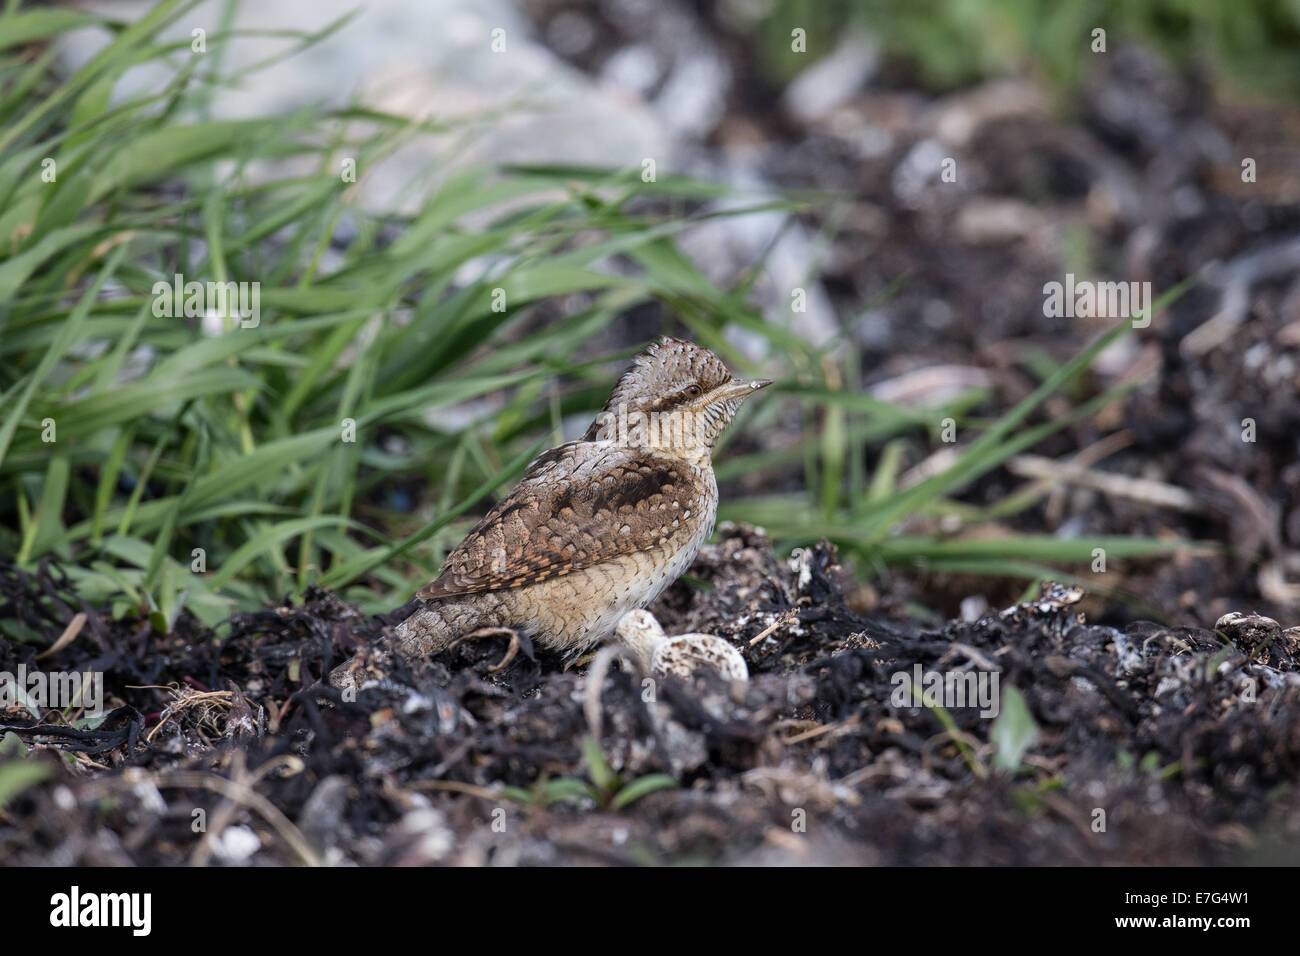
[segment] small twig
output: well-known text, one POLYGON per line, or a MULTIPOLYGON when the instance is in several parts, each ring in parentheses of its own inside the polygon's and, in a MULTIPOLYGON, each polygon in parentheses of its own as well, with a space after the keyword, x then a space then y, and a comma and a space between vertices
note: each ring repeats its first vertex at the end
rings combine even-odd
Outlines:
POLYGON ((971 662, 987 671, 1000 672, 1001 668, 981 652, 974 648, 962 643, 954 642, 951 646, 952 650, 961 653, 971 662))
POLYGON ((1079 485, 1116 497, 1123 497, 1149 504, 1194 513, 1203 510, 1203 505, 1195 496, 1181 487, 1150 479, 1137 478, 1115 473, 1096 471, 1070 463, 1057 462, 1049 458, 1031 455, 1019 455, 1010 459, 1007 464, 1008 470, 1021 477, 1079 485))
POLYGON ((855 715, 844 721, 835 722, 819 726, 788 738, 779 738, 784 745, 791 745, 810 740, 830 732, 852 726, 858 723, 858 717, 855 715))
MULTIPOLYGON (((189 865, 193 867, 203 867, 207 865, 216 849, 216 839, 233 821, 243 805, 242 801, 225 797, 212 813, 203 836, 198 842, 190 856, 189 865)), ((233 777, 240 785, 247 786, 248 781, 244 751, 235 751, 234 758, 233 777)))
POLYGON ((264 796, 246 784, 224 778, 214 774, 196 771, 172 771, 159 774, 156 785, 161 788, 199 788, 213 791, 237 802, 241 802, 260 814, 293 849, 307 865, 315 867, 325 865, 300 830, 272 803, 264 796))
POLYGON ((420 780, 406 784, 404 788, 412 790, 428 790, 457 792, 479 797, 491 801, 499 802, 506 798, 499 792, 483 787, 457 781, 429 780, 420 780))
POLYGON ((784 612, 780 615, 766 627, 757 635, 748 642, 748 647, 754 647, 773 633, 779 628, 798 618, 798 608, 793 608, 784 612))
MULTIPOLYGON (((1080 468, 1092 468, 1111 456, 1131 446, 1134 440, 1133 433, 1126 428, 1106 435, 1079 450, 1069 458, 1068 464, 1080 468)), ((1066 485, 1049 480, 1039 484, 1049 492, 1044 512, 1053 526, 1060 523, 1065 509, 1066 485)))
POLYGON ((613 661, 623 653, 618 646, 609 645, 601 648, 597 653, 586 675, 587 684, 584 690, 583 708, 593 739, 600 741, 602 725, 601 699, 603 684, 613 661))

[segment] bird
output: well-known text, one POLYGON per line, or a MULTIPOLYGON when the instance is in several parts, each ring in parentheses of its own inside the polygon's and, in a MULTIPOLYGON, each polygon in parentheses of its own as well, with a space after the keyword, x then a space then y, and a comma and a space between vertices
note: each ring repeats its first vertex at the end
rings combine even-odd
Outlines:
POLYGON ((417 609, 391 631, 397 649, 411 657, 435 656, 462 639, 498 635, 510 637, 510 648, 493 671, 504 669, 518 652, 520 634, 561 655, 569 664, 609 637, 624 614, 647 606, 688 568, 714 527, 719 497, 711 459, 714 447, 746 398, 772 383, 768 380, 735 378, 717 354, 690 341, 664 336, 647 346, 620 377, 604 407, 582 437, 541 453, 530 465, 521 481, 482 518, 445 560, 437 577, 417 592, 417 609))
POLYGON ((637 609, 627 613, 615 627, 615 639, 626 648, 645 672, 654 675, 687 678, 701 668, 711 668, 730 681, 747 681, 749 676, 745 661, 738 649, 720 637, 702 633, 689 633, 668 637, 656 618, 647 610, 637 609))

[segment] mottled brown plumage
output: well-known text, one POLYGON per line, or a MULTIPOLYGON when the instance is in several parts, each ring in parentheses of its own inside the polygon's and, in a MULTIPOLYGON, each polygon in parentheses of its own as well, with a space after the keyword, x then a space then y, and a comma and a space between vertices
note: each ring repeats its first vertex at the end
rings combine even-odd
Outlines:
POLYGON ((594 450, 590 442, 576 441, 552 449, 535 460, 518 486, 483 518, 446 560, 438 578, 416 593, 423 600, 527 585, 601 564, 627 554, 685 539, 693 525, 690 518, 682 525, 681 513, 690 510, 690 494, 694 478, 687 464, 654 454, 616 447, 594 450))
POLYGON ((688 567, 713 527, 718 496, 711 463, 711 449, 745 397, 768 382, 735 381, 717 355, 688 342, 664 337, 637 357, 584 437, 545 452, 532 463, 521 482, 485 516, 445 561, 438 577, 416 594, 427 603, 394 630, 400 650, 419 655, 439 652, 460 635, 482 628, 510 628, 573 657, 609 635, 625 612, 645 606, 688 567))

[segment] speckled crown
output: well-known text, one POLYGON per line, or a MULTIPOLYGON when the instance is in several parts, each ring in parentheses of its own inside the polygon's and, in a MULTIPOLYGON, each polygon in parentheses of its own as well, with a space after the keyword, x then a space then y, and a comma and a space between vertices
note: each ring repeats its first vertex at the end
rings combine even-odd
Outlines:
POLYGON ((712 352, 687 341, 664 336, 641 352, 620 379, 606 405, 606 409, 615 409, 621 404, 634 409, 653 403, 661 395, 693 383, 698 383, 705 392, 730 380, 732 375, 722 360, 712 352))

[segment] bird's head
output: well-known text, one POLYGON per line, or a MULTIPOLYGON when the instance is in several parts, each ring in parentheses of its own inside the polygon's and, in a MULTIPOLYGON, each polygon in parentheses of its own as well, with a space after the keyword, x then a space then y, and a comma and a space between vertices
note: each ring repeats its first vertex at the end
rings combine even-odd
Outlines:
POLYGON ((692 343, 664 336, 641 352, 615 386, 612 395, 585 436, 590 440, 610 439, 630 446, 654 448, 682 453, 710 451, 746 397, 772 383, 767 380, 736 379, 717 355, 692 343))

